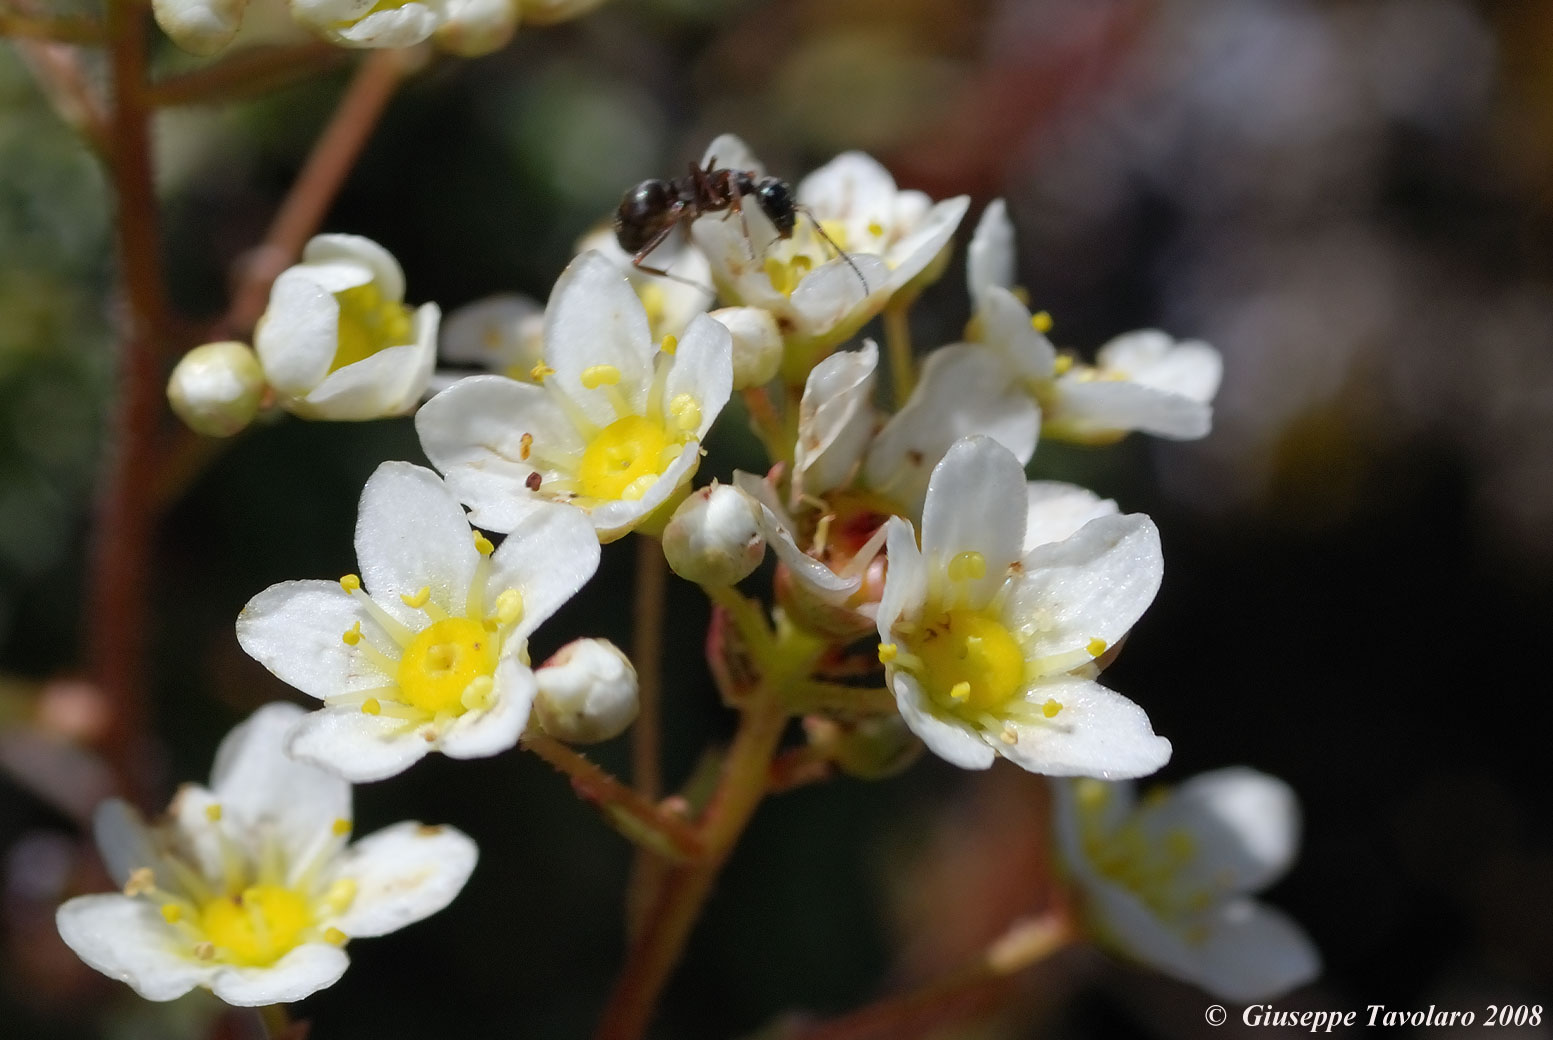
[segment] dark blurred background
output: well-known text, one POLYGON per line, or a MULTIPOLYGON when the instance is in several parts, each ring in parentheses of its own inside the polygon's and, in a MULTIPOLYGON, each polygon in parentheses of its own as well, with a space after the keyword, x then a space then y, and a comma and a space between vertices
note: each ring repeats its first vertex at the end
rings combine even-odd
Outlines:
MULTIPOLYGON (((845 148, 870 150, 907 186, 975 199, 962 244, 983 204, 1003 195, 1019 231, 1020 276, 1064 345, 1089 350, 1116 333, 1147 325, 1214 343, 1226 356, 1213 436, 1187 445, 1132 439, 1105 451, 1042 444, 1030 473, 1077 481, 1157 518, 1166 545, 1166 584, 1107 681, 1142 704, 1177 751, 1162 780, 1242 762, 1286 778, 1303 798, 1307 837, 1298 866, 1268 896, 1308 927, 1327 959, 1323 978, 1278 1007, 1473 1009, 1553 999, 1552 684, 1537 663, 1553 600, 1553 3, 1452 0, 616 0, 578 23, 525 31, 500 55, 433 64, 397 97, 326 225, 380 240, 405 264, 412 299, 452 307, 501 289, 544 297, 578 237, 639 178, 675 173, 719 131, 742 133, 775 173, 794 178, 845 148)), ((109 226, 102 175, 46 108, 10 49, 0 47, 0 759, 0 1036, 144 1038, 203 1036, 213 1009, 206 999, 150 1006, 76 962, 51 929, 60 898, 106 884, 67 811, 98 783, 93 762, 38 734, 94 735, 92 692, 77 685, 94 621, 82 608, 89 508, 112 378, 109 226)), ((840 781, 775 797, 763 807, 713 899, 652 1035, 697 1040, 751 1034, 791 1011, 830 1015, 948 967, 1037 897, 1041 783, 1005 766, 970 776, 929 758, 891 782, 840 781)), ((480 762, 430 761, 357 793, 360 832, 407 817, 455 823, 481 842, 482 865, 453 908, 402 933, 352 945, 353 971, 302 1006, 317 1039, 587 1035, 622 953, 620 902, 629 849, 538 762, 516 752, 480 762)), ((162 526, 154 575, 154 723, 163 785, 206 777, 216 740, 249 709, 289 692, 238 650, 231 620, 268 583, 351 570, 355 497, 380 459, 421 459, 409 421, 318 426, 286 419, 230 443, 189 486, 162 526)), ((158 128, 169 270, 180 307, 195 319, 222 311, 230 265, 257 240, 343 84, 344 73, 244 104, 171 111, 158 128)), ((1203 1025, 1205 995, 1081 952, 1031 974, 1006 1013, 956 1037, 1178 1037, 1249 1032, 1203 1025)), ((666 690, 668 778, 678 782, 729 728, 699 656, 705 607, 695 590, 673 584, 666 690)), ((596 583, 537 635, 536 661, 578 633, 629 641, 630 547, 608 546, 596 583)), ((950 342, 968 315, 960 256, 913 314, 919 346, 950 342)), ((760 465, 736 412, 720 423, 710 471, 760 465)), ((624 740, 598 754, 624 771, 624 740)))

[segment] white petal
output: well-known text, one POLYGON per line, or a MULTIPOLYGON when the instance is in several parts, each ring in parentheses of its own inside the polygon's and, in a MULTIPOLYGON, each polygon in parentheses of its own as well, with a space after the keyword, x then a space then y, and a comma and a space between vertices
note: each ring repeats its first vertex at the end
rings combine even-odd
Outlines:
POLYGON ((830 261, 804 276, 791 295, 791 305, 801 324, 801 332, 813 336, 830 335, 840 328, 855 329, 882 308, 891 291, 889 270, 881 258, 866 254, 854 254, 849 260, 840 258, 830 261))
POLYGON ((586 252, 574 259, 558 279, 546 310, 544 338, 545 361, 557 371, 551 377, 580 406, 599 427, 606 427, 618 417, 608 394, 598 389, 585 389, 580 378, 587 369, 603 365, 614 366, 621 374, 616 388, 640 414, 652 375, 652 359, 655 349, 643 304, 617 266, 598 252, 586 252))
POLYGON ((1038 706, 1053 700, 1062 706, 1056 717, 1039 722, 1015 724, 1017 742, 999 746, 1003 756, 1030 771, 1055 776, 1087 776, 1110 780, 1137 777, 1155 772, 1169 760, 1171 749, 1169 741, 1154 734, 1145 713, 1136 704, 1090 680, 1072 678, 1039 683, 1025 695, 1028 702, 1038 706))
POLYGON ((680 340, 665 380, 664 403, 665 408, 680 395, 685 394, 695 401, 700 413, 700 423, 695 432, 697 437, 703 437, 728 401, 732 387, 732 338, 726 327, 706 315, 697 315, 686 328, 680 340))
POLYGON ((461 615, 479 557, 464 511, 435 472, 406 462, 383 462, 368 480, 361 495, 355 537, 356 552, 364 586, 378 604, 416 631, 427 625, 427 615, 404 604, 402 596, 414 597, 422 587, 430 589, 431 601, 454 615, 461 615))
POLYGON ((336 581, 308 580, 279 583, 257 595, 243 608, 236 622, 237 639, 244 650, 280 679, 304 693, 317 698, 379 687, 391 681, 371 660, 345 643, 341 637, 359 621, 368 640, 382 640, 373 622, 336 581))
POLYGON ((956 441, 933 471, 923 511, 922 552, 930 572, 942 573, 956 556, 968 552, 980 553, 986 563, 983 576, 965 581, 967 605, 975 609, 985 605, 1003 584, 1009 567, 1019 559, 1025 524, 1025 482, 1022 464, 1005 448, 990 438, 977 436, 956 441))
POLYGON ((1093 519, 1119 513, 1115 500, 1099 498, 1095 493, 1078 486, 1056 481, 1034 481, 1027 484, 1027 519, 1023 550, 1026 554, 1038 545, 1065 540, 1093 519))
POLYGON ((1116 337, 1099 350, 1096 364, 1104 371, 1123 374, 1132 382, 1206 403, 1212 400, 1222 378, 1222 359, 1214 348, 1200 341, 1177 343, 1167 334, 1157 330, 1143 330, 1116 337))
POLYGON ((443 734, 439 742, 439 749, 446 755, 456 758, 488 757, 514 747, 527 724, 537 688, 533 672, 511 656, 501 661, 497 668, 491 706, 487 709, 468 712, 458 718, 443 734))
POLYGON ((1157 531, 1151 521, 1141 513, 1095 518, 1065 541, 1038 546, 1023 558, 1024 574, 1011 583, 1010 595, 1003 612, 1011 625, 1038 614, 1044 619, 1037 652, 1044 656, 1065 653, 1086 647, 1095 638, 1115 646, 1143 613, 1158 590, 1162 575, 1162 558, 1157 531))
POLYGON ((261 967, 220 966, 214 973, 209 985, 216 997, 231 1005, 253 1007, 294 1002, 334 984, 343 975, 350 961, 343 950, 326 943, 310 942, 292 949, 272 965, 261 967))
POLYGON ((472 522, 491 531, 508 531, 531 506, 535 495, 526 484, 532 474, 539 473, 542 481, 560 476, 559 470, 540 468, 550 461, 578 456, 585 447, 570 420, 542 387, 492 375, 463 379, 427 402, 416 414, 416 428, 423 449, 434 466, 443 473, 453 494, 472 509, 472 522), (532 436, 530 460, 524 461, 524 433, 532 436))
POLYGON ((221 821, 238 833, 272 829, 286 851, 294 855, 315 845, 320 835, 327 833, 336 819, 352 819, 350 785, 335 775, 287 756, 285 745, 290 731, 307 715, 300 707, 284 702, 274 702, 260 708, 224 738, 217 751, 210 782, 211 795, 221 804, 221 821))
POLYGON ((366 47, 397 48, 411 47, 427 39, 441 22, 439 16, 424 3, 410 2, 401 7, 370 13, 351 26, 332 30, 330 34, 342 42, 350 45, 366 47))
POLYGON ((800 403, 793 478, 794 500, 804 494, 820 495, 850 479, 856 470, 873 429, 874 415, 872 400, 877 368, 878 348, 870 339, 859 351, 839 352, 819 363, 809 373, 800 403))
POLYGON ((363 236, 344 234, 322 234, 313 237, 303 250, 303 261, 310 264, 343 261, 364 265, 371 272, 373 281, 385 300, 395 302, 404 300, 405 282, 401 266, 388 251, 376 242, 363 236))
POLYGON ((449 314, 441 329, 441 356, 448 361, 479 365, 492 372, 503 374, 515 367, 525 373, 541 358, 543 308, 527 296, 505 292, 461 307, 449 314))
POLYGON ((332 873, 335 878, 354 880, 357 887, 356 895, 346 912, 333 923, 350 938, 382 935, 423 919, 447 906, 460 892, 475 866, 478 855, 476 843, 454 828, 403 822, 376 832, 351 845, 339 858, 332 873))
POLYGON ((926 593, 927 571, 924 559, 918 549, 915 532, 909 522, 899 517, 890 517, 886 522, 886 553, 888 564, 878 609, 877 622, 881 642, 894 643, 893 626, 902 615, 914 620, 921 611, 926 593))
POLYGON ((969 196, 959 196, 938 202, 916 228, 908 235, 890 247, 886 259, 892 269, 889 284, 892 292, 908 283, 932 263, 948 245, 969 206, 969 196))
POLYGON ((255 329, 255 347, 268 382, 281 394, 302 397, 321 382, 328 373, 338 348, 339 306, 333 296, 308 275, 305 268, 294 267, 281 273, 273 284, 267 309, 255 329))
POLYGON ((1195 981, 1205 989, 1226 1000, 1242 1003, 1276 998, 1312 980, 1320 973, 1320 955, 1304 931, 1281 912, 1249 900, 1237 900, 1215 909, 1203 923, 1209 930, 1206 942, 1195 949, 1197 965, 1195 981))
POLYGON ((1049 411, 1045 417, 1049 429, 1062 436, 1073 438, 1104 438, 1133 430, 1173 439, 1184 440, 1201 438, 1211 431, 1212 410, 1210 405, 1185 396, 1152 388, 1133 382, 1109 380, 1082 380, 1065 376, 1056 380, 1049 411))
POLYGON ((868 452, 864 475, 866 483, 897 501, 913 516, 921 510, 931 474, 952 444, 964 437, 983 434, 1012 452, 1021 468, 1034 453, 1040 426, 1039 410, 1030 396, 1010 381, 1006 368, 992 351, 975 344, 956 344, 931 353, 907 404, 880 430, 868 452))
MULTIPOLYGON (((137 809, 120 799, 110 798, 99 804, 93 814, 93 833, 98 850, 112 880, 122 886, 134 870, 150 866, 157 869, 161 857, 156 851, 151 834, 137 809)), ((157 885, 165 889, 171 885, 172 877, 162 868, 157 870, 157 885)))
POLYGON ((63 940, 89 967, 126 983, 145 999, 156 1001, 173 1000, 209 979, 213 969, 180 952, 174 934, 152 902, 116 894, 85 895, 65 902, 56 913, 56 925, 63 940))
POLYGON ((579 509, 556 504, 537 502, 491 556, 492 571, 487 582, 487 612, 494 612, 496 598, 509 587, 519 590, 524 610, 520 622, 507 639, 523 641, 593 577, 600 559, 600 545, 591 522, 579 509))
POLYGON ((990 767, 996 756, 993 750, 978 732, 951 716, 943 717, 933 713, 925 695, 915 678, 903 671, 892 669, 889 678, 902 719, 910 730, 920 738, 931 752, 957 766, 968 769, 985 769, 990 767))
POLYGON ((1053 377, 1057 358, 1056 351, 1046 336, 1034 327, 1029 309, 1002 286, 987 286, 977 304, 977 312, 982 328, 983 341, 1003 359, 1015 377, 1030 382, 1041 383, 1053 377))
POLYGON ((752 497, 760 508, 759 528, 762 536, 794 579, 807 592, 827 604, 839 606, 854 594, 861 585, 861 577, 841 577, 822 562, 804 553, 797 545, 791 521, 770 486, 766 482, 751 474, 734 471, 733 484, 752 497))
POLYGON ((304 717, 291 732, 286 751, 292 756, 326 769, 354 783, 370 782, 398 774, 427 754, 433 746, 417 732, 398 720, 365 714, 357 707, 337 707, 313 712, 304 717))
POLYGON ((812 210, 818 218, 842 220, 850 224, 876 223, 888 228, 893 225, 897 187, 892 175, 876 160, 860 151, 850 151, 837 156, 828 163, 812 172, 801 181, 796 192, 798 201, 812 210))
POLYGON ((1009 287, 1014 283, 1016 265, 1014 231, 1002 197, 989 203, 981 215, 968 247, 966 263, 969 293, 978 306, 985 289, 990 286, 1009 287))
POLYGON ((153 0, 153 11, 159 26, 181 47, 200 56, 214 54, 228 44, 236 34, 240 25, 246 0, 153 0))
POLYGON ((1198 875, 1201 885, 1238 893, 1259 891, 1276 881, 1291 866, 1298 849, 1300 825, 1298 800, 1291 788, 1281 780, 1245 767, 1230 767, 1194 776, 1160 802, 1152 802, 1143 810, 1140 821, 1147 833, 1161 837, 1180 831, 1190 836, 1195 855, 1184 870, 1198 875))
POLYGON ((700 165, 704 167, 711 165, 714 169, 723 168, 750 172, 760 176, 764 176, 765 168, 743 140, 734 134, 722 134, 712 141, 704 153, 700 165))
POLYGON ((288 403, 289 409, 302 417, 340 421, 364 421, 400 415, 413 407, 426 391, 435 362, 435 343, 440 311, 434 304, 425 304, 415 312, 413 322, 414 342, 385 348, 330 373, 304 398, 288 403))

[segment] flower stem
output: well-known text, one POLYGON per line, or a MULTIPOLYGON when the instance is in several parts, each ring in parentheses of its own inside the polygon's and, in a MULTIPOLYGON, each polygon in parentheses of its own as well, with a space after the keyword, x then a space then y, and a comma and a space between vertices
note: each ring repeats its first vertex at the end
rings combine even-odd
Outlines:
MULTIPOLYGON (((636 543, 632 660, 638 676, 639 714, 632 728, 631 747, 633 788, 643 798, 654 802, 662 792, 660 727, 661 707, 662 647, 667 568, 660 541, 638 533, 636 543)), ((631 868, 624 901, 627 933, 633 935, 662 880, 665 868, 663 859, 640 847, 631 868)))
POLYGON ((272 282, 299 255, 307 240, 315 234, 395 91, 418 59, 415 49, 384 49, 373 51, 360 65, 272 222, 263 242, 249 256, 245 271, 227 312, 210 331, 208 339, 218 340, 247 335, 264 310, 272 282))
POLYGON ((284 1004, 273 1004, 259 1007, 257 1011, 264 1029, 265 1035, 271 1040, 285 1040, 290 1036, 292 1024, 284 1004))
POLYGON ((153 183, 149 130, 151 111, 145 100, 148 7, 144 0, 111 0, 107 13, 110 40, 109 65, 114 101, 109 125, 112 149, 110 171, 117 204, 117 240, 121 290, 125 298, 119 342, 119 393, 96 511, 96 528, 87 616, 94 676, 113 709, 104 748, 128 797, 147 808, 152 798, 147 772, 146 635, 154 515, 153 490, 163 387, 159 357, 167 327, 167 306, 159 259, 158 210, 153 183))
POLYGON ((909 399, 915 381, 914 361, 907 308, 891 302, 884 310, 882 316, 891 370, 893 397, 897 409, 909 399))
POLYGON ((0 7, 0 36, 48 41, 56 43, 80 45, 101 45, 104 41, 103 26, 92 18, 77 16, 30 15, 0 7))

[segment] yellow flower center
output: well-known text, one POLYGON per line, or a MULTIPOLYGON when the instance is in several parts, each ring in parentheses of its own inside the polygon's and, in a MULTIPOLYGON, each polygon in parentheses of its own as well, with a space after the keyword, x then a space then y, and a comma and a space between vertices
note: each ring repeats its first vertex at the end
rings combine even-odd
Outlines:
POLYGON ((908 642, 909 649, 922 663, 920 678, 928 697, 945 709, 977 715, 996 712, 1020 693, 1024 685, 1025 659, 1018 642, 1004 625, 981 611, 962 608, 946 611, 930 624, 925 624, 908 642))
POLYGON ((615 421, 594 436, 584 452, 577 473, 578 488, 583 496, 601 500, 638 500, 679 455, 684 439, 670 433, 663 423, 645 416, 627 415, 615 421))
POLYGON ((335 371, 347 365, 363 360, 388 347, 409 344, 413 337, 412 310, 403 304, 385 300, 375 282, 334 293, 339 308, 338 347, 330 371, 335 371))
POLYGON ((307 900, 295 891, 276 884, 256 884, 245 888, 237 894, 218 896, 199 907, 199 927, 208 941, 231 963, 246 966, 266 966, 272 964, 298 945, 304 934, 314 923, 307 900))
POLYGON ((404 702, 433 716, 444 713, 460 716, 466 708, 463 694, 474 682, 491 677, 497 664, 500 641, 498 635, 479 622, 468 618, 450 618, 437 622, 420 631, 404 650, 398 666, 396 679, 404 702))

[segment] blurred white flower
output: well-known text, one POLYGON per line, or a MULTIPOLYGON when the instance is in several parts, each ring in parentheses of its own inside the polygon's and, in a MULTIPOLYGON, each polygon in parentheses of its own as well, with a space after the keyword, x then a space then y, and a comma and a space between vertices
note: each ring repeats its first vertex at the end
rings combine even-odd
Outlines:
POLYGON ((255 329, 255 347, 266 378, 284 408, 308 419, 366 420, 401 414, 413 408, 424 392, 434 366, 439 309, 432 303, 413 310, 404 304, 404 276, 398 264, 386 250, 368 239, 350 235, 319 235, 304 248, 303 262, 282 272, 273 285, 268 307, 255 329))
POLYGON ((101 855, 123 892, 77 897, 60 906, 56 920, 63 940, 91 967, 127 983, 146 999, 166 1002, 202 986, 230 1005, 256 1006, 296 1001, 337 981, 349 965, 343 946, 350 939, 384 934, 440 911, 459 893, 475 865, 478 849, 468 837, 451 828, 401 822, 350 845, 351 793, 347 781, 286 756, 283 738, 304 712, 294 705, 274 702, 231 731, 217 751, 210 788, 183 785, 163 821, 148 827, 131 806, 115 799, 100 805, 94 827, 101 855))
MULTIPOLYGON (((472 302, 451 312, 442 324, 439 352, 441 361, 530 382, 542 357, 543 331, 543 309, 532 299, 517 293, 502 293, 472 302)), ((470 373, 449 369, 438 370, 432 381, 432 389, 440 391, 470 373)))
POLYGON ((447 0, 386 0, 290 0, 293 15, 297 21, 327 40, 349 47, 378 48, 404 48, 423 42, 447 19, 447 0))
POLYGON ((1083 896, 1083 911, 1099 942, 1228 1001, 1245 1002, 1274 998, 1313 979, 1320 971, 1320 957, 1307 935, 1283 914, 1247 897, 1273 883, 1289 869, 1298 848, 1298 802, 1286 783, 1243 766, 1201 774, 1176 789, 1136 801, 1132 785, 1085 780, 1056 783, 1055 824, 1059 850, 1083 896))
POLYGON ((1127 633, 1157 592, 1163 564, 1156 530, 1145 515, 1098 516, 1067 539, 1024 552, 1027 491, 1020 463, 1004 448, 986 437, 971 437, 954 444, 933 472, 923 513, 920 551, 911 524, 897 516, 888 520, 888 569, 877 615, 881 659, 905 723, 939 756, 965 768, 987 768, 998 754, 1033 772, 1118 778, 1152 773, 1169 759, 1170 743, 1154 734, 1141 708, 1096 682, 1096 660, 1127 633))
POLYGON ((499 548, 470 528, 458 503, 433 472, 404 462, 380 464, 362 492, 355 546, 362 573, 333 582, 317 580, 281 582, 251 599, 236 622, 242 648, 281 679, 326 705, 300 721, 287 744, 290 753, 360 783, 399 773, 433 749, 458 758, 485 757, 514 746, 527 722, 536 687, 526 648, 529 634, 592 577, 599 560, 599 544, 581 513, 562 507, 534 503, 499 548))
POLYGON ((511 530, 536 500, 562 502, 585 511, 602 541, 617 539, 644 522, 688 483, 700 462, 701 441, 731 393, 730 337, 724 326, 702 314, 692 319, 681 339, 667 338, 659 351, 652 340, 643 306, 616 265, 596 252, 576 257, 559 279, 545 314, 543 384, 537 385, 494 376, 476 376, 460 381, 422 406, 415 421, 424 451, 480 526, 499 531, 511 530))
POLYGON ((247 0, 153 0, 152 7, 156 22, 174 42, 184 49, 198 55, 210 55, 219 51, 232 41, 240 27, 247 0))

